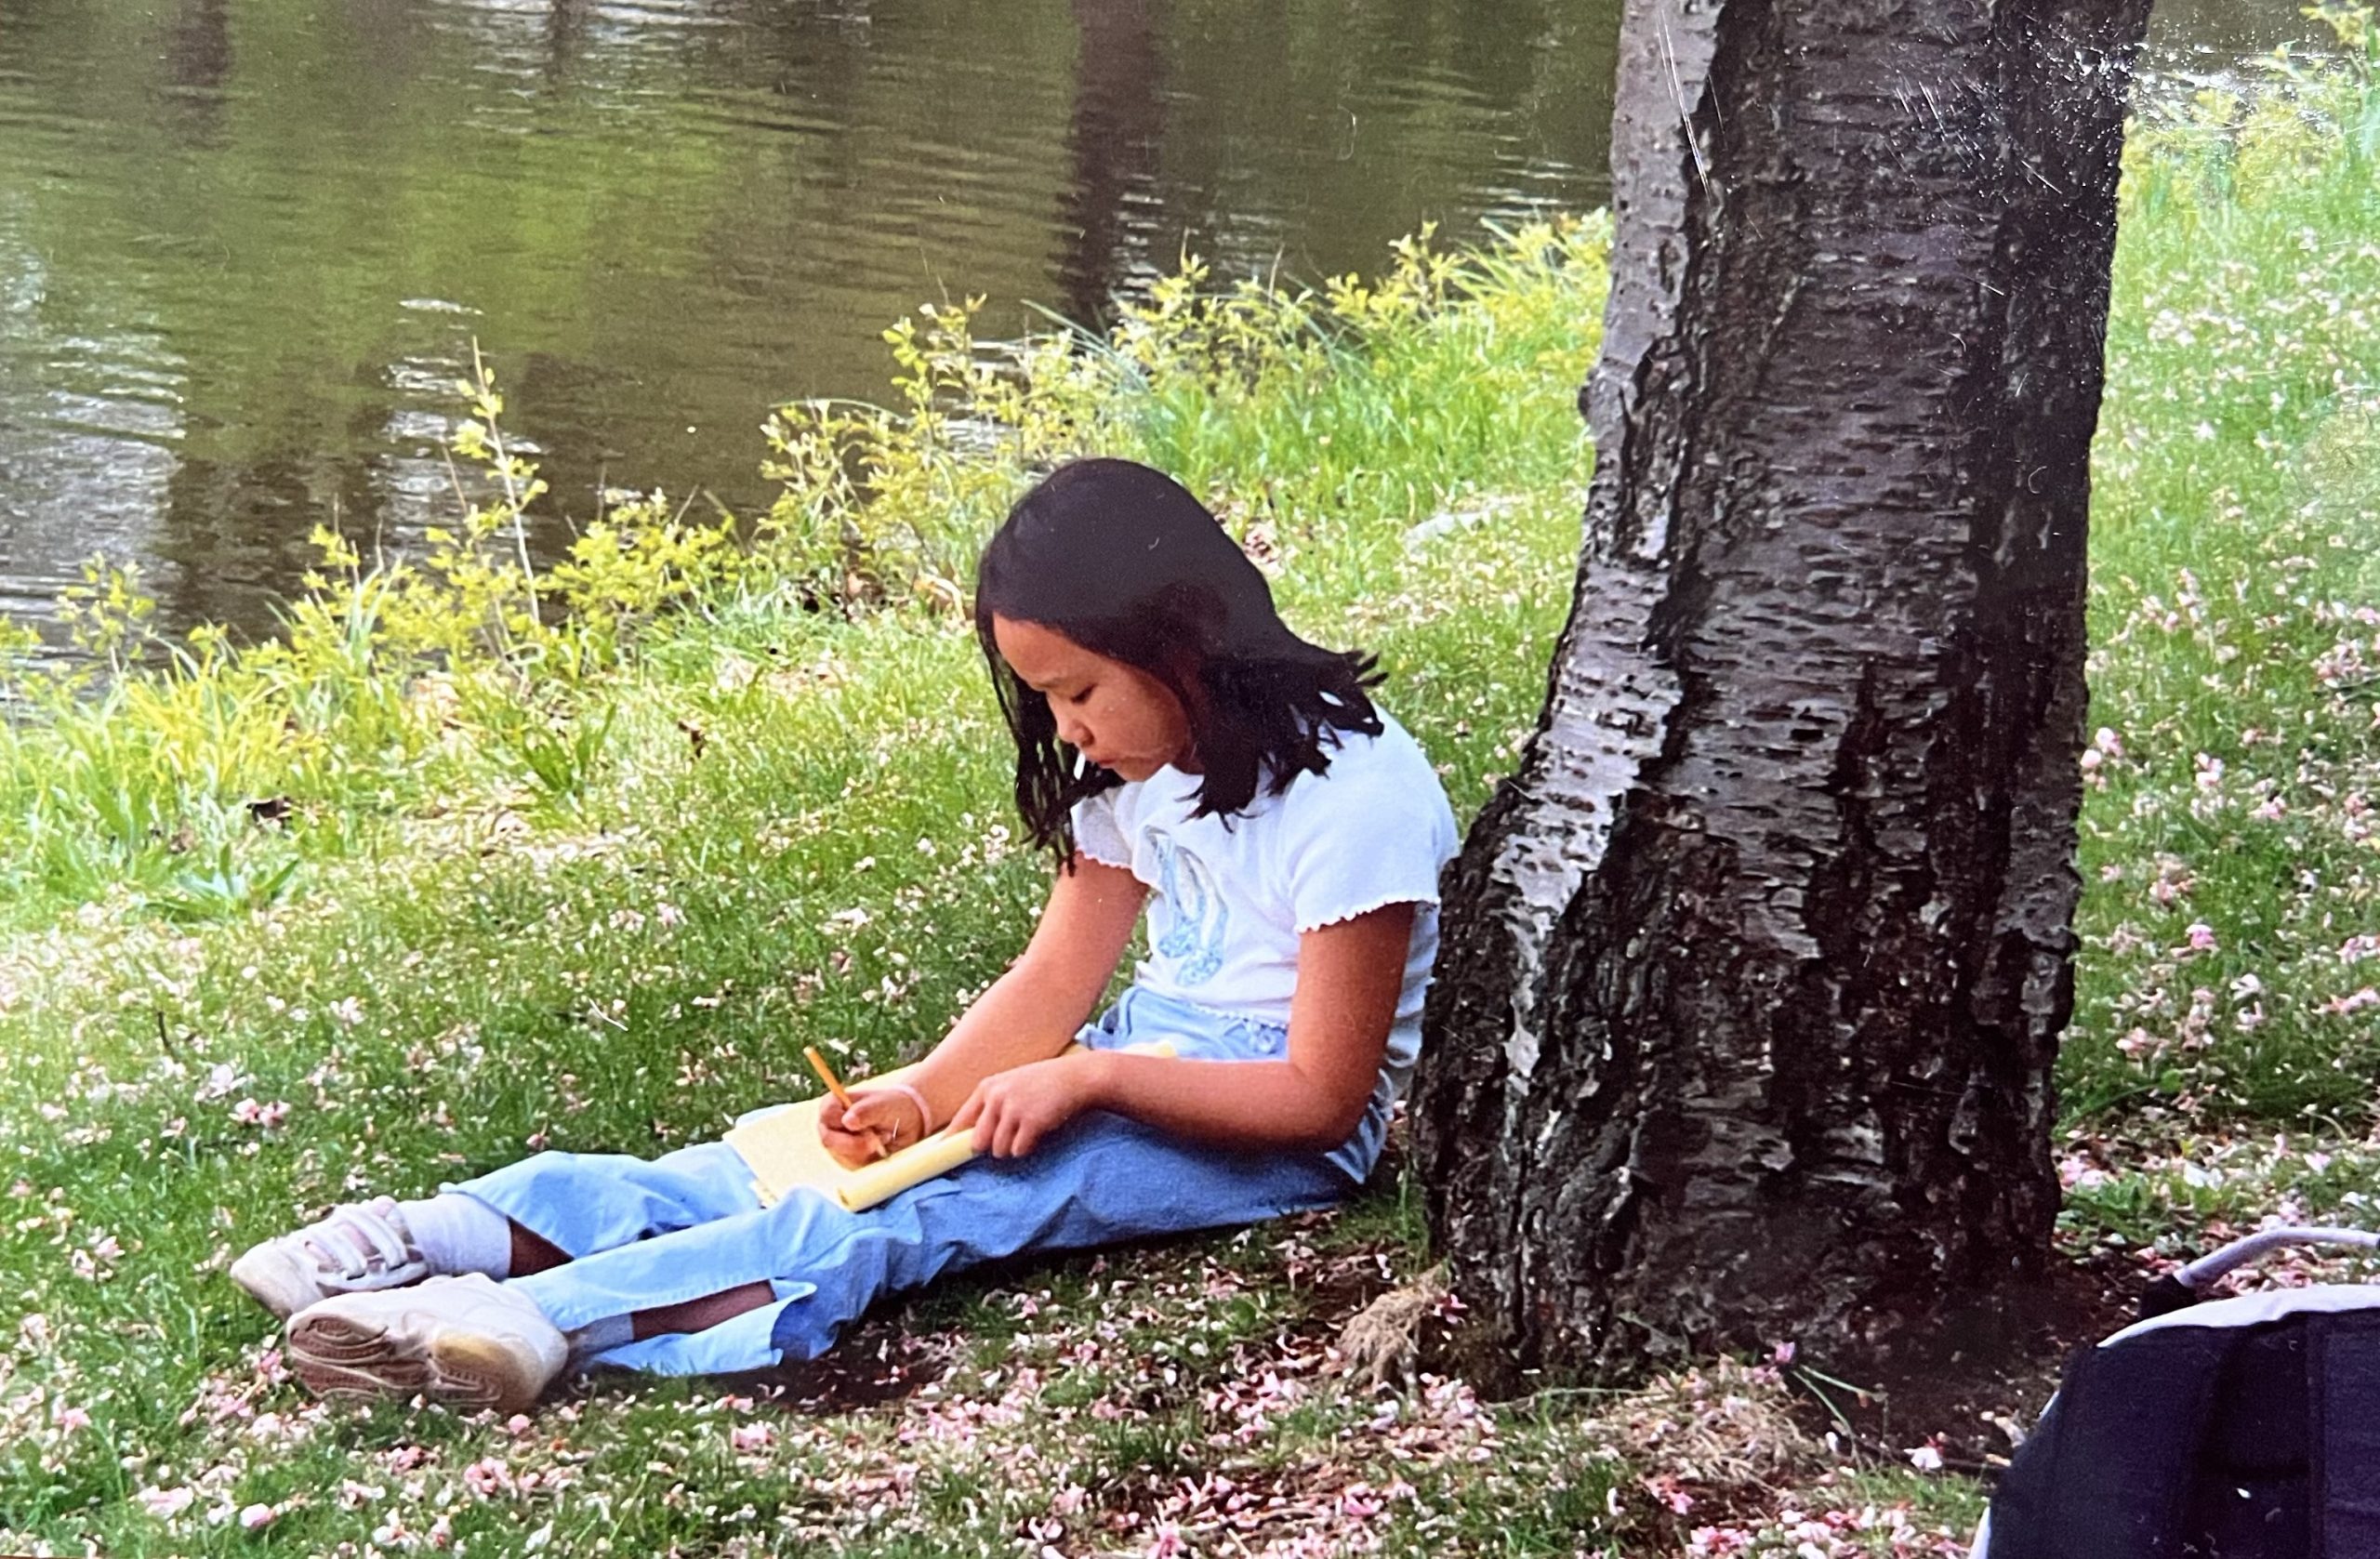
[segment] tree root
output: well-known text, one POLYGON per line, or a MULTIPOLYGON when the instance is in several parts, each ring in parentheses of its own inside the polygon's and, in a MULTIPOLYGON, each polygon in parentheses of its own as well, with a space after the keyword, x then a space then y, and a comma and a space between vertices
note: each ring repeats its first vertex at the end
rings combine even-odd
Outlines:
POLYGON ((1362 1378, 1366 1384, 1411 1383, 1418 1366, 1422 1323, 1448 1294, 1443 1265, 1432 1268, 1412 1282, 1377 1298, 1344 1324, 1337 1342, 1341 1373, 1362 1378))

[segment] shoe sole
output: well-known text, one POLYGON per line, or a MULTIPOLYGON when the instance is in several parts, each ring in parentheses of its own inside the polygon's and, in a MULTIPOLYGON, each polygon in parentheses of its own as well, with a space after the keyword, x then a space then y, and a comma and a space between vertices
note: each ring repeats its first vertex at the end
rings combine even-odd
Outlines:
POLYGON ((311 1391, 326 1397, 374 1397, 426 1395, 461 1408, 518 1411, 533 1405, 545 1383, 525 1379, 510 1350, 496 1341, 460 1330, 435 1334, 425 1347, 415 1339, 390 1333, 386 1328, 336 1315, 301 1314, 288 1328, 286 1358, 291 1369, 311 1391))

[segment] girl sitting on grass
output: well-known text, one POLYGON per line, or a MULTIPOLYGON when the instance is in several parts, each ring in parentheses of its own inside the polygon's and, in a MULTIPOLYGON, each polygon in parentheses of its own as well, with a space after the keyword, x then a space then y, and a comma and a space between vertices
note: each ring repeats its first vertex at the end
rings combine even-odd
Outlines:
POLYGON ((958 1021, 906 1085, 859 1085, 848 1109, 827 1100, 819 1128, 832 1155, 852 1166, 948 1127, 971 1129, 979 1157, 859 1214, 807 1190, 763 1208, 735 1148, 707 1143, 654 1158, 548 1152, 421 1200, 340 1207, 316 1224, 252 1248, 231 1270, 234 1281, 287 1322, 285 1355, 301 1381, 324 1394, 430 1394, 467 1407, 524 1407, 567 1368, 601 1365, 676 1374, 741 1371, 818 1355, 877 1299, 991 1260, 1233 1224, 1335 1203, 1365 1181, 1418 1050, 1421 1000, 1437 945, 1437 879, 1457 840, 1443 788, 1418 746, 1368 695, 1380 680, 1371 656, 1316 648, 1283 625, 1263 579, 1202 505, 1166 475, 1130 462, 1093 458, 1063 467, 1017 503, 980 559, 975 622, 1017 753, 1015 797, 1027 828, 1058 863, 1048 904, 1023 955, 958 1021), (1150 952, 1116 1004, 1087 1025, 1146 904, 1150 952), (1118 1053, 1157 1039, 1173 1054, 1118 1053))

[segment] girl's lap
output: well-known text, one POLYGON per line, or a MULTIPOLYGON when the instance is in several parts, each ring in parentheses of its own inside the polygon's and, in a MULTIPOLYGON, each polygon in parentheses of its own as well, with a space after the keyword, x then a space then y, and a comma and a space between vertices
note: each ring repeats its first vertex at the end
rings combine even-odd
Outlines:
POLYGON ((903 1194, 916 1201, 924 1235, 944 1237, 985 1260, 1041 1249, 1069 1249, 1245 1222, 1334 1204, 1360 1183, 1324 1154, 1223 1149, 1183 1141, 1119 1116, 1096 1112, 1078 1119, 1029 1156, 1007 1159, 978 1157, 948 1176, 903 1194))
POLYGON ((616 1156, 542 1155, 463 1187, 574 1255, 578 1274, 538 1279, 550 1288, 600 1274, 604 1287, 624 1295, 667 1275, 671 1300, 689 1297, 707 1280, 725 1287, 760 1278, 810 1282, 830 1269, 866 1267, 866 1285, 898 1289, 982 1262, 1238 1224, 1335 1204, 1359 1182, 1328 1154, 1221 1149, 1186 1142, 1116 1115, 1096 1112, 1071 1123, 1029 1155, 1012 1158, 981 1156, 856 1214, 815 1192, 800 1192, 769 1208, 760 1207, 730 1148, 710 1143, 649 1161, 616 1156))

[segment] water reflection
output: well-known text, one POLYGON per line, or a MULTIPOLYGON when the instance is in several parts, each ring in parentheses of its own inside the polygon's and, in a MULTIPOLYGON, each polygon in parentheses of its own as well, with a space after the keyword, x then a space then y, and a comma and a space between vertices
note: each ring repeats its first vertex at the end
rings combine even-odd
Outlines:
POLYGON ((1069 318, 1087 323, 1102 320, 1130 270, 1145 261, 1133 241, 1149 235, 1151 213, 1161 208, 1157 174, 1164 113, 1157 0, 1074 0, 1073 10, 1078 34, 1074 106, 1067 138, 1072 172, 1060 201, 1059 227, 1067 235, 1057 267, 1060 299, 1069 318))
POLYGON ((590 7, 587 0, 549 0, 547 15, 543 73, 547 83, 559 86, 570 77, 574 62, 585 46, 590 7))
MULTIPOLYGON (((989 330, 1026 327, 1028 298, 1088 318, 1190 249, 1228 275, 1276 269, 1299 278, 1381 263, 1388 241, 1436 218, 1459 239, 1487 222, 1601 202, 1618 0, 0 0, 0 614, 35 616, 92 550, 147 559, 175 626, 214 616, 267 632, 271 603, 305 566, 314 523, 401 549, 455 508, 442 445, 475 337, 507 383, 515 429, 540 448, 556 500, 542 544, 558 547, 602 484, 714 489, 733 508, 761 506, 759 424, 781 398, 885 392, 880 328, 921 299, 989 294, 989 330)), ((2160 28, 2249 47, 2241 18, 2300 33, 2294 0, 2162 0, 2160 28)))
POLYGON ((223 89, 233 67, 228 0, 181 0, 165 50, 165 104, 169 133, 187 144, 203 146, 216 143, 221 127, 223 89))

